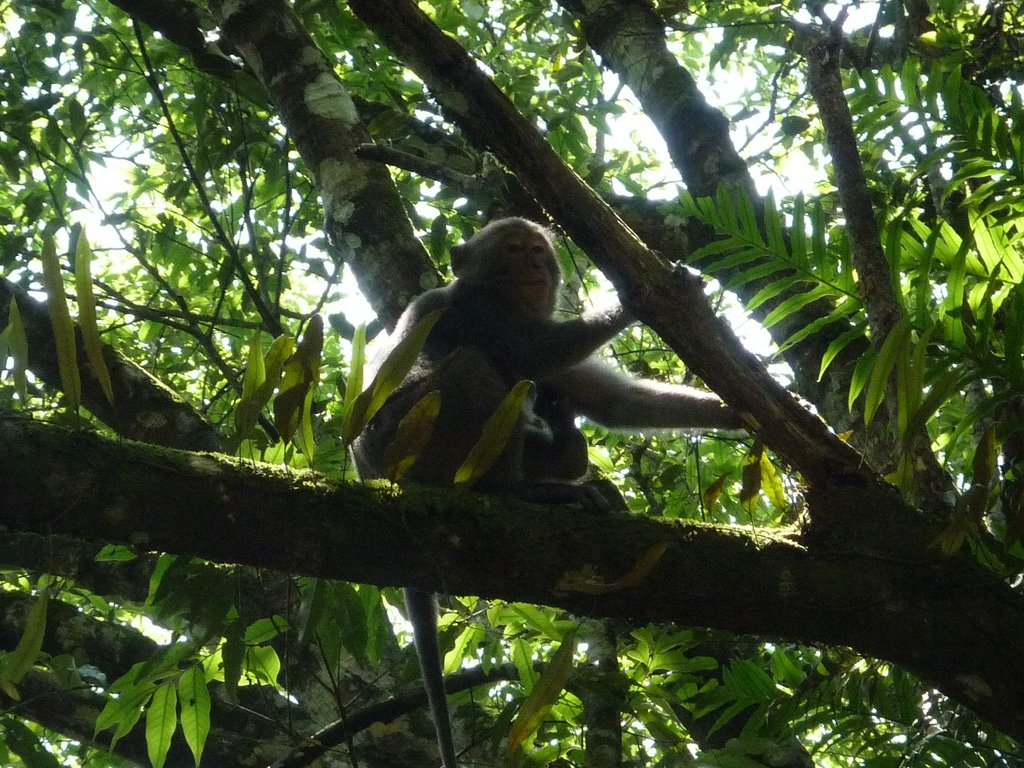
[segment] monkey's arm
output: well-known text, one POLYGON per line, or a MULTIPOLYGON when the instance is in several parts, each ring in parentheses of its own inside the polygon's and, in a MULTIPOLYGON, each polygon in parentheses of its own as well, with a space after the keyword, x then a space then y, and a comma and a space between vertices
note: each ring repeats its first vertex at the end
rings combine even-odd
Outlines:
POLYGON ((687 387, 634 378, 619 372, 597 359, 588 359, 568 369, 544 378, 544 383, 556 388, 572 401, 578 413, 602 425, 613 428, 740 428, 742 424, 737 414, 727 406, 715 395, 687 387))
POLYGON ((492 338, 481 338, 482 349, 494 350, 499 364, 504 365, 521 377, 538 380, 581 363, 607 343, 632 322, 634 317, 621 307, 589 314, 566 322, 546 321, 529 321, 505 324, 492 322, 480 327, 483 334, 493 334, 492 338))

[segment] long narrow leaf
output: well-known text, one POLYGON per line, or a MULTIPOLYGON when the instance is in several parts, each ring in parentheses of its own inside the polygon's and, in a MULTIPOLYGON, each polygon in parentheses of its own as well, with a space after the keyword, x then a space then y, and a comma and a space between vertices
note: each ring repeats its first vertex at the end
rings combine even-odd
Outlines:
POLYGON ((363 383, 366 358, 366 324, 359 324, 354 330, 351 347, 351 356, 348 375, 345 385, 345 392, 343 402, 343 413, 347 414, 356 398, 363 389, 363 383))
POLYGON ((178 682, 178 696, 181 708, 180 719, 183 733, 193 755, 196 767, 200 767, 203 750, 210 728, 211 701, 202 667, 197 665, 183 673, 178 682))
POLYGON ((177 725, 177 697, 175 685, 169 681, 158 687, 154 693, 146 714, 146 735, 148 756, 153 768, 162 768, 170 748, 171 740, 177 725))
POLYGON ((266 380, 266 371, 262 348, 260 331, 256 329, 253 334, 249 347, 246 366, 242 380, 242 393, 235 409, 234 420, 236 431, 243 440, 251 437, 261 409, 263 404, 256 404, 255 399, 256 393, 266 380))
POLYGON ((820 381, 828 367, 843 349, 855 340, 864 336, 864 324, 858 324, 848 330, 832 341, 822 357, 818 378, 818 381, 820 381))
POLYGON ((890 376, 899 357, 907 355, 910 336, 910 329, 909 322, 903 317, 892 329, 883 343, 873 367, 867 389, 865 405, 865 424, 870 424, 878 408, 884 399, 890 376))
POLYGON ((54 242, 50 236, 44 238, 41 259, 43 266, 43 282, 48 298, 47 304, 53 330, 62 387, 69 409, 77 414, 81 401, 81 383, 77 360, 75 330, 68 310, 67 301, 54 242))
POLYGON ((103 344, 100 337, 97 321, 95 297, 93 291, 91 272, 92 251, 83 228, 79 233, 75 253, 75 269, 79 322, 85 352, 93 373, 101 387, 105 397, 111 405, 115 402, 110 374, 103 353, 103 344))
POLYGON ((468 486, 483 476, 494 464, 504 451, 521 418, 523 404, 534 387, 534 383, 526 379, 517 383, 506 396, 495 412, 484 425, 480 438, 470 451, 469 455, 456 472, 453 482, 455 486, 468 486))
POLYGON ((351 407, 345 416, 342 432, 343 442, 350 444, 360 434, 365 426, 403 381, 413 366, 430 332, 445 310, 441 307, 425 315, 413 328, 408 335, 397 344, 386 357, 370 385, 353 402, 351 407))
POLYGON ((407 471, 412 468, 431 436, 442 404, 440 391, 434 390, 429 392, 411 408, 399 423, 394 440, 384 451, 384 460, 387 477, 397 483, 407 471))
POLYGON ((565 637, 531 692, 518 711, 509 732, 507 748, 507 755, 514 755, 530 735, 535 732, 564 689, 571 671, 573 654, 575 647, 575 635, 570 632, 565 637))
POLYGON ((904 439, 919 432, 924 429, 928 421, 948 398, 959 389, 962 374, 956 369, 950 369, 943 374, 930 388, 928 393, 908 421, 904 439))
POLYGON ((15 390, 22 404, 26 403, 27 397, 28 340, 15 296, 11 296, 8 317, 8 324, 0 336, 0 369, 5 363, 9 354, 13 361, 12 371, 15 390))
POLYGON ((49 595, 45 589, 38 597, 30 610, 22 635, 13 651, 7 655, 1 682, 4 690, 16 700, 21 699, 14 687, 34 665, 40 653, 46 626, 49 595))

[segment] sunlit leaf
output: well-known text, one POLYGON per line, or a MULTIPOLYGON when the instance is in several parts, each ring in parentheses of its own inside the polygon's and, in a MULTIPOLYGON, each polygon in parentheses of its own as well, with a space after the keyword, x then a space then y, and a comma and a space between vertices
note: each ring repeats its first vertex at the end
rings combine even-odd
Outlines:
POLYGON ((950 369, 943 374, 930 388, 928 392, 908 421, 905 434, 905 438, 915 435, 925 428, 928 422, 952 394, 958 390, 961 380, 961 373, 955 369, 950 369))
MULTIPOLYGON (((45 590, 40 593, 29 612, 27 620, 22 635, 13 651, 6 656, 6 664, 3 669, 3 679, 5 683, 15 687, 32 667, 38 658, 41 650, 46 627, 49 595, 45 590)), ((8 691, 14 689, 6 686, 8 691)))
POLYGON ((177 697, 176 688, 173 683, 169 682, 158 687, 154 693, 146 712, 146 736, 148 757, 154 768, 162 768, 167 756, 173 735, 177 725, 177 697))
POLYGON ((384 462, 388 478, 395 482, 399 482, 406 472, 413 467, 430 438, 442 404, 440 391, 430 391, 412 407, 399 423, 394 440, 384 451, 384 462))
POLYGON ((781 476, 770 460, 766 452, 762 452, 760 459, 761 487, 777 511, 785 511, 788 507, 788 502, 785 494, 781 476))
POLYGON ((255 398, 257 393, 266 380, 266 371, 262 348, 260 331, 256 329, 250 342, 246 368, 242 380, 242 394, 236 406, 234 418, 236 430, 243 440, 251 437, 261 409, 263 404, 257 403, 255 398))
POLYGON ((18 305, 15 296, 11 296, 8 315, 8 324, 0 335, 0 370, 6 362, 8 355, 13 359, 13 365, 12 372, 15 390, 23 405, 27 400, 28 341, 18 305))
POLYGON ((48 236, 44 238, 40 257, 43 265, 43 282, 48 298, 47 305, 52 325, 57 353, 57 360, 63 390, 69 410, 76 414, 79 409, 81 401, 81 384, 77 358, 75 330, 68 309, 64 285, 53 239, 48 236))
POLYGON ((358 394, 362 392, 363 388, 364 371, 366 359, 366 328, 365 324, 359 324, 354 330, 351 345, 351 356, 349 364, 349 374, 345 384, 345 390, 343 402, 344 413, 348 414, 358 394))
POLYGON ((178 696, 181 708, 180 719, 183 734, 193 754, 196 767, 200 766, 203 751, 210 728, 211 701, 202 667, 197 664, 184 672, 178 680, 178 696))
POLYGON ((909 353, 910 329, 909 322, 904 317, 894 325, 882 345, 877 358, 874 363, 867 388, 864 415, 865 424, 870 424, 878 408, 884 400, 893 368, 900 357, 905 356, 909 353))
POLYGON ((312 432, 309 424, 310 414, 307 398, 315 388, 318 381, 323 342, 323 321, 320 315, 313 315, 308 322, 302 338, 291 357, 285 363, 280 384, 280 391, 274 402, 274 424, 283 441, 287 442, 293 438, 301 424, 309 427, 309 431, 301 433, 297 442, 309 461, 313 460, 312 432))
POLYGON ((125 683, 117 698, 108 698, 106 705, 97 717, 94 727, 96 733, 114 727, 114 732, 111 738, 111 750, 116 745, 118 741, 130 732, 141 718, 146 704, 152 696, 156 686, 148 681, 135 685, 130 684, 124 676, 125 683))
POLYGON ((245 669, 257 681, 276 687, 281 668, 280 658, 274 648, 267 646, 248 647, 246 654, 245 663, 245 669))
POLYGON ((721 495, 728 478, 726 475, 722 475, 717 478, 705 489, 702 500, 704 508, 711 509, 716 505, 721 495))
POLYGON ((657 564, 662 558, 670 545, 666 542, 658 542, 648 548, 634 564, 628 573, 615 583, 614 587, 618 589, 633 588, 641 585, 646 581, 657 564))
POLYGON ((477 623, 470 623, 457 636, 452 648, 446 653, 442 661, 442 667, 445 675, 457 672, 460 668, 464 659, 472 656, 475 649, 487 640, 487 634, 482 626, 477 623))
POLYGON ((842 333, 831 342, 822 357, 817 380, 820 381, 831 363, 849 344, 858 339, 863 338, 864 332, 861 326, 857 325, 842 333))
POLYGON ((85 230, 81 229, 78 234, 75 256, 75 268, 77 299, 79 312, 79 323, 84 349, 91 368, 109 404, 114 404, 113 387, 105 359, 97 322, 96 306, 91 273, 92 250, 87 240, 85 230))
POLYGON ((740 498, 741 504, 748 515, 753 515, 757 499, 761 489, 762 476, 761 465, 761 459, 764 449, 763 444, 756 440, 748 455, 743 462, 740 498))
POLYGON ((523 406, 527 398, 533 390, 535 384, 528 380, 523 380, 514 385, 484 426, 480 437, 464 462, 455 473, 453 484, 457 486, 469 486, 486 474, 503 453, 508 443, 521 421, 523 406))
POLYGON ((385 358, 371 383, 352 403, 351 407, 346 413, 343 427, 342 438, 345 443, 351 444, 386 401, 404 380, 415 362, 430 332, 443 313, 444 307, 426 314, 411 330, 407 336, 398 342, 385 358))
POLYGON ((575 650, 575 636, 571 631, 565 637, 531 692, 518 711, 510 729, 508 737, 507 754, 512 755, 518 751, 529 736, 534 733, 564 689, 572 668, 573 654, 575 650))

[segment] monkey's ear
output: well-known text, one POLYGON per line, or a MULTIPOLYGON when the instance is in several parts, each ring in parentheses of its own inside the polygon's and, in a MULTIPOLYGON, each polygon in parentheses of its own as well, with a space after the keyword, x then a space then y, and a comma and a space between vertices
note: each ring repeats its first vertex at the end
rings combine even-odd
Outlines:
POLYGON ((453 246, 450 251, 450 261, 453 273, 457 277, 463 276, 467 269, 469 259, 471 255, 468 243, 453 246))

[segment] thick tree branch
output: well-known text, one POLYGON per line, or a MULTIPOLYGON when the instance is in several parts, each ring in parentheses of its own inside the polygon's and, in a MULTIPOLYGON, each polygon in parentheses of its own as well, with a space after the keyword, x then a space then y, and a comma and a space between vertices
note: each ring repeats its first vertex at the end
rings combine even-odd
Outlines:
POLYGON ((291 4, 280 0, 257 0, 231 4, 220 0, 210 3, 227 44, 239 53, 267 90, 317 185, 325 210, 324 229, 333 247, 352 267, 359 281, 382 287, 380 306, 381 321, 389 325, 395 321, 412 296, 402 290, 405 285, 428 286, 437 282, 436 272, 413 232, 398 192, 385 167, 356 158, 355 149, 371 140, 351 98, 329 62, 297 18, 291 4), (404 279, 395 279, 394 270, 405 271, 404 279), (386 277, 375 273, 387 269, 386 277))
POLYGON ((1014 736, 1024 738, 1024 662, 1018 648, 1024 633, 1024 601, 992 575, 961 559, 944 558, 924 547, 933 535, 891 490, 870 486, 809 493, 811 512, 826 523, 809 531, 808 548, 768 533, 596 514, 571 508, 549 508, 472 495, 457 496, 434 489, 332 487, 310 475, 294 475, 211 455, 198 455, 115 442, 18 418, 1 417, 0 440, 8 449, 0 457, 0 524, 11 530, 87 537, 226 562, 259 565, 293 573, 555 605, 580 615, 707 626, 803 641, 845 645, 906 666, 1014 736), (637 587, 617 585, 654 552, 663 552, 637 587), (870 526, 855 524, 854 509, 870 511, 870 526))

